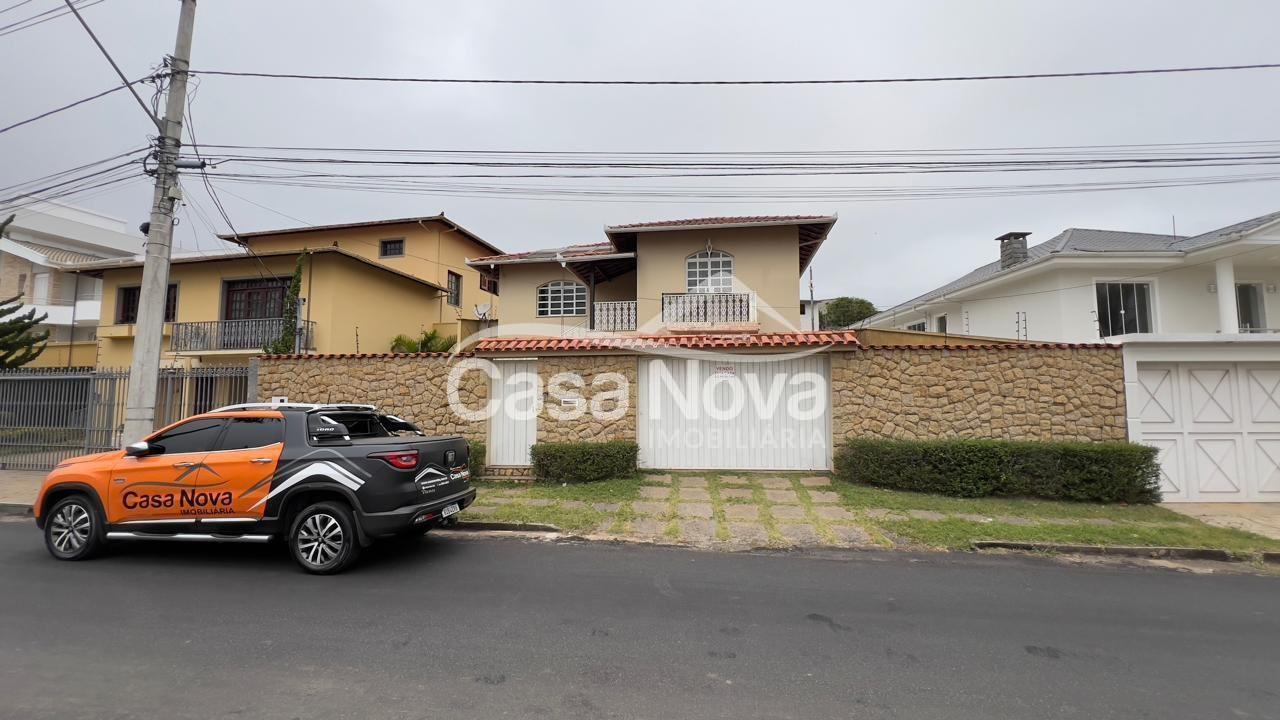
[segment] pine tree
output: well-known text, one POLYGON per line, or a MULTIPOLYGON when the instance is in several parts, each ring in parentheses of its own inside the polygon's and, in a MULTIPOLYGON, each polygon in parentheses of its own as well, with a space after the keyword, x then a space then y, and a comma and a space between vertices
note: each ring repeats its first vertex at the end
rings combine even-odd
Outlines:
POLYGON ((284 319, 281 335, 273 342, 266 344, 263 349, 264 354, 291 354, 297 351, 297 320, 303 265, 307 252, 301 252, 298 257, 292 279, 285 297, 282 315, 284 319))
MULTIPOLYGON (((14 317, 10 317, 21 310, 23 304, 21 292, 16 296, 0 301, 0 368, 15 368, 23 366, 36 358, 43 352, 48 336, 48 331, 32 332, 34 328, 48 318, 46 314, 37 317, 35 308, 14 317)), ((0 237, 16 216, 11 215, 0 224, 0 237)))

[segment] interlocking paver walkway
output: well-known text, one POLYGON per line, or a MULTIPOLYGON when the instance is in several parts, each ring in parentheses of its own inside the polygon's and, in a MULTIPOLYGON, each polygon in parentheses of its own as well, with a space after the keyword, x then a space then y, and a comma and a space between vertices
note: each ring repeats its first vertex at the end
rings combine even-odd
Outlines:
POLYGON ((904 521, 938 522, 956 520, 1000 526, 1125 525, 1164 527, 1192 521, 1180 519, 1165 521, 1121 521, 1097 517, 996 514, 987 515, 976 512, 945 512, 931 509, 866 507, 848 499, 857 495, 835 490, 829 477, 776 474, 747 474, 741 475, 658 473, 643 475, 640 483, 611 489, 594 502, 566 487, 563 499, 556 499, 557 486, 483 484, 476 504, 465 512, 477 520, 512 522, 547 522, 563 510, 572 512, 562 518, 577 530, 611 538, 630 538, 653 542, 677 542, 712 548, 742 549, 769 546, 877 546, 910 544, 894 533, 893 524, 904 521))
POLYGON ((725 505, 724 511, 726 519, 731 520, 757 520, 760 514, 760 510, 759 506, 752 504, 725 505))
POLYGON ((713 515, 713 509, 711 503, 679 503, 677 506, 677 512, 682 517, 710 519, 713 515))
POLYGON ((796 505, 775 505, 770 508, 770 512, 774 518, 782 520, 802 520, 806 518, 806 513, 803 507, 796 505))
POLYGON ((799 498, 794 490, 770 489, 766 489, 764 492, 766 499, 771 502, 778 503, 795 504, 799 502, 799 498))

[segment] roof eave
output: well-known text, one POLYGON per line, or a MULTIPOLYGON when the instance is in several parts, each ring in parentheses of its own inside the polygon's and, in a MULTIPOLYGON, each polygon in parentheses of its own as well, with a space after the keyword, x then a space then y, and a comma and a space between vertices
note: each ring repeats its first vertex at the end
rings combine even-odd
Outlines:
POLYGON ((680 230, 699 230, 728 229, 750 227, 795 225, 822 224, 834 225, 838 218, 835 214, 828 216, 815 216, 807 219, 777 220, 749 222, 706 224, 673 224, 633 227, 623 226, 605 226, 606 235, 655 232, 664 232, 680 230))

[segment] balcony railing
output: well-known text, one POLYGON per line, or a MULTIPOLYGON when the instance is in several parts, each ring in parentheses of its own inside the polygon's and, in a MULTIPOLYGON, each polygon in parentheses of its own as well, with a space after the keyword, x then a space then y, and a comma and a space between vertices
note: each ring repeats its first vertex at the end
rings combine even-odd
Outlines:
MULTIPOLYGON (((173 323, 170 351, 261 350, 264 346, 279 339, 286 326, 286 320, 282 318, 173 323)), ((314 349, 314 322, 298 320, 294 352, 314 349)))
POLYGON ((637 301, 609 301, 607 302, 596 302, 593 306, 593 324, 592 329, 605 332, 632 331, 636 329, 637 321, 637 301))
POLYGON ((665 293, 662 296, 662 321, 667 324, 692 323, 749 323, 755 321, 755 311, 754 296, 750 293, 710 293, 706 294, 688 293, 681 294, 665 293))

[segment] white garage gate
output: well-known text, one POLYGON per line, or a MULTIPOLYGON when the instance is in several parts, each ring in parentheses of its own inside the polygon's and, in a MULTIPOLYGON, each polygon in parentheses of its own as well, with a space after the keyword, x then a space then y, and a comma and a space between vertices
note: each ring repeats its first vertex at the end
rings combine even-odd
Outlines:
POLYGON ((1165 502, 1280 502, 1280 362, 1226 362, 1209 359, 1216 356, 1237 359, 1242 355, 1251 359, 1259 346, 1233 347, 1220 342, 1216 346, 1196 345, 1195 350, 1126 345, 1126 378, 1130 439, 1158 448, 1162 473, 1161 482, 1165 502), (1163 356, 1173 359, 1196 358, 1189 361, 1172 362, 1141 358, 1163 356))
POLYGON ((639 461, 643 467, 669 469, 784 470, 826 470, 830 462, 830 410, 828 357, 818 353, 797 357, 754 360, 749 356, 701 358, 641 357, 639 368, 638 440, 640 447, 639 461))

